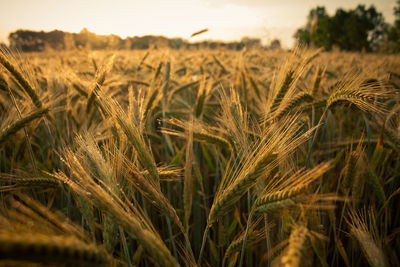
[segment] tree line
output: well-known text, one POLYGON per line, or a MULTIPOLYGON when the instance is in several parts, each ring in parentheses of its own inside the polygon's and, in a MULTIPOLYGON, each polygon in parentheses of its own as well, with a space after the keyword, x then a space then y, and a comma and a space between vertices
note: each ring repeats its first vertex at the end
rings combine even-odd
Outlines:
MULTIPOLYGON (((333 15, 328 14, 325 7, 319 6, 310 10, 305 25, 297 30, 294 36, 298 43, 303 43, 315 47, 322 47, 328 51, 334 49, 349 51, 388 52, 396 53, 400 51, 400 0, 397 0, 394 9, 395 20, 393 25, 386 23, 382 14, 373 6, 358 5, 355 9, 346 10, 339 7, 333 15)), ((25 30, 18 30, 9 34, 9 43, 11 48, 29 52, 33 51, 56 50, 69 50, 78 48, 99 49, 142 49, 168 47, 173 49, 186 48, 208 48, 212 49, 223 47, 233 50, 240 50, 245 47, 262 47, 260 39, 246 37, 239 41, 231 42, 211 41, 191 42, 182 38, 169 38, 162 36, 155 36, 151 35, 122 38, 116 35, 98 35, 85 29, 78 33, 72 33, 56 30, 48 32, 25 30)), ((280 48, 280 41, 276 39, 266 48, 280 48)))
MULTIPOLYGON (((48 32, 40 31, 22 30, 18 30, 9 34, 9 44, 10 48, 26 52, 53 50, 68 50, 80 48, 95 49, 111 49, 115 50, 126 49, 143 49, 168 47, 173 49, 186 48, 207 48, 214 49, 220 47, 224 47, 233 50, 239 50, 245 47, 262 47, 261 40, 257 38, 244 37, 239 41, 230 42, 210 41, 204 41, 192 43, 182 38, 169 38, 162 36, 146 35, 148 36, 122 38, 116 35, 98 35, 85 28, 78 33, 72 33, 56 30, 48 32)), ((280 44, 279 40, 274 40, 269 47, 276 48, 280 48, 280 44)))
POLYGON ((306 25, 298 29, 294 36, 299 43, 304 43, 311 46, 318 47, 322 47, 328 51, 336 48, 341 50, 352 51, 400 52, 400 0, 398 0, 394 9, 395 21, 393 25, 386 23, 382 14, 373 6, 367 7, 364 5, 358 5, 355 9, 345 10, 341 8, 337 9, 334 15, 329 15, 324 6, 319 6, 311 10, 308 15, 306 25))

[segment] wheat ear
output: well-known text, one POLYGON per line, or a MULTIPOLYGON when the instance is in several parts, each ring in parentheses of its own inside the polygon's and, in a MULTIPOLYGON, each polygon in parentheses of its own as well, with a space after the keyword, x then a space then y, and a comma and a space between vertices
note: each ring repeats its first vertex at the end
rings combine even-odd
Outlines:
POLYGON ((70 264, 78 266, 105 266, 108 262, 108 257, 104 250, 92 244, 88 244, 81 241, 75 237, 71 236, 54 235, 54 236, 35 233, 26 233, 2 232, 0 235, 0 259, 5 259, 20 260, 44 263, 51 262, 61 264, 70 264))
POLYGON ((40 118, 49 112, 49 108, 39 108, 22 118, 13 123, 0 133, 0 144, 1 144, 6 141, 6 140, 9 136, 14 134, 21 129, 34 120, 40 118))
POLYGON ((42 102, 41 102, 39 97, 34 89, 28 81, 29 80, 25 79, 21 72, 12 64, 10 60, 6 57, 4 52, 0 50, 0 64, 1 64, 9 71, 22 87, 29 96, 34 104, 37 108, 41 108, 42 106, 42 102))
POLYGON ((307 238, 308 230, 306 227, 302 226, 296 226, 294 230, 292 230, 292 231, 289 238, 289 244, 287 248, 286 254, 281 259, 283 266, 288 267, 296 267, 301 266, 302 253, 307 238))

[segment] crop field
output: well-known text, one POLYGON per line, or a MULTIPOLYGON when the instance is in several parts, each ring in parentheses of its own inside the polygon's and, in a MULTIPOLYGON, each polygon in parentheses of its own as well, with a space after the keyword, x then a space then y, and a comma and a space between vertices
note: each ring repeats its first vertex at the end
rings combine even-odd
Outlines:
POLYGON ((9 266, 347 266, 400 266, 400 55, 328 52, 297 47, 292 51, 257 49, 230 50, 224 49, 155 49, 132 51, 77 50, 17 54, 4 50, 0 52, 0 265, 9 266))

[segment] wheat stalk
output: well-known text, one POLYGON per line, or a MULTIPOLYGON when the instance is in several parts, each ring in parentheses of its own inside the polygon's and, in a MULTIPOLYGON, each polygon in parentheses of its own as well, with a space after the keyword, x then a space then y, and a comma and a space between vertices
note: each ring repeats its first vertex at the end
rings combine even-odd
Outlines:
POLYGON ((36 110, 35 110, 24 117, 16 121, 4 129, 0 134, 0 144, 4 143, 7 139, 9 136, 13 135, 17 132, 22 129, 27 125, 34 120, 42 117, 49 112, 50 108, 40 108, 36 110))
POLYGON ((378 234, 376 228, 375 213, 371 210, 368 212, 364 211, 358 212, 352 210, 349 215, 347 221, 350 227, 350 232, 357 240, 361 246, 363 253, 366 257, 370 265, 376 267, 381 267, 388 266, 387 264, 385 255, 381 247, 381 242, 379 239, 378 234))
POLYGON ((125 134, 135 149, 138 155, 139 160, 143 166, 150 174, 155 184, 159 186, 160 180, 156 164, 152 155, 150 148, 146 145, 145 141, 138 124, 136 124, 131 120, 128 119, 128 117, 120 105, 113 99, 100 93, 98 96, 100 101, 100 105, 104 107, 104 109, 114 120, 122 129, 125 134))
POLYGON ((113 62, 115 57, 113 55, 108 61, 102 68, 97 70, 96 73, 97 78, 96 79, 95 84, 92 90, 88 95, 88 99, 86 108, 86 112, 89 114, 91 110, 91 108, 96 98, 96 95, 99 90, 104 83, 106 78, 106 76, 110 71, 113 65, 113 62))
POLYGON ((68 184, 76 193, 90 201, 103 211, 111 216, 115 222, 122 226, 129 235, 137 240, 143 245, 147 252, 153 256, 158 261, 166 266, 178 266, 178 264, 169 251, 162 240, 149 222, 142 213, 133 206, 125 203, 117 196, 110 191, 95 183, 92 178, 81 164, 81 162, 73 152, 67 149, 64 153, 65 157, 64 161, 73 175, 70 179, 62 171, 53 175, 54 177, 68 184))
POLYGON ((285 255, 283 256, 281 261, 284 267, 296 267, 301 266, 302 252, 303 249, 307 238, 308 230, 306 227, 299 225, 294 228, 291 233, 289 239, 289 244, 286 251, 285 255))
POLYGON ((22 87, 29 96, 34 104, 37 108, 42 108, 42 103, 40 99, 32 85, 29 82, 16 67, 12 64, 11 60, 7 58, 6 53, 6 51, 0 50, 0 64, 9 71, 22 87))
POLYGON ((0 234, 0 259, 5 260, 3 259, 22 261, 28 261, 44 263, 70 264, 80 266, 106 266, 109 262, 108 257, 104 250, 93 244, 89 244, 85 243, 73 236, 64 236, 60 235, 56 236, 47 235, 29 232, 22 232, 18 233, 12 232, 6 232, 2 231, 0 234))

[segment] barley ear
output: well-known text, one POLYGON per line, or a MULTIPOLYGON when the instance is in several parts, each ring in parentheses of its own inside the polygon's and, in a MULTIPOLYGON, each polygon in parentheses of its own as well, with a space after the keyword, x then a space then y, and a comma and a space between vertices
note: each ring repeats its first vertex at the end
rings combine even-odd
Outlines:
POLYGON ((18 120, 10 125, 0 133, 0 146, 3 142, 7 141, 6 140, 9 136, 14 134, 23 128, 27 125, 34 120, 42 117, 49 112, 49 108, 39 108, 26 116, 18 120))
POLYGON ((37 108, 41 108, 42 106, 42 102, 41 102, 39 97, 34 89, 27 79, 25 79, 21 72, 15 67, 7 57, 5 54, 5 52, 0 50, 0 64, 9 71, 22 87, 29 96, 34 104, 37 108))
POLYGON ((301 266, 302 257, 303 255, 303 251, 307 238, 308 230, 306 227, 302 226, 296 226, 292 231, 289 238, 289 244, 287 248, 286 253, 282 258, 282 262, 283 266, 288 267, 296 267, 301 266))

